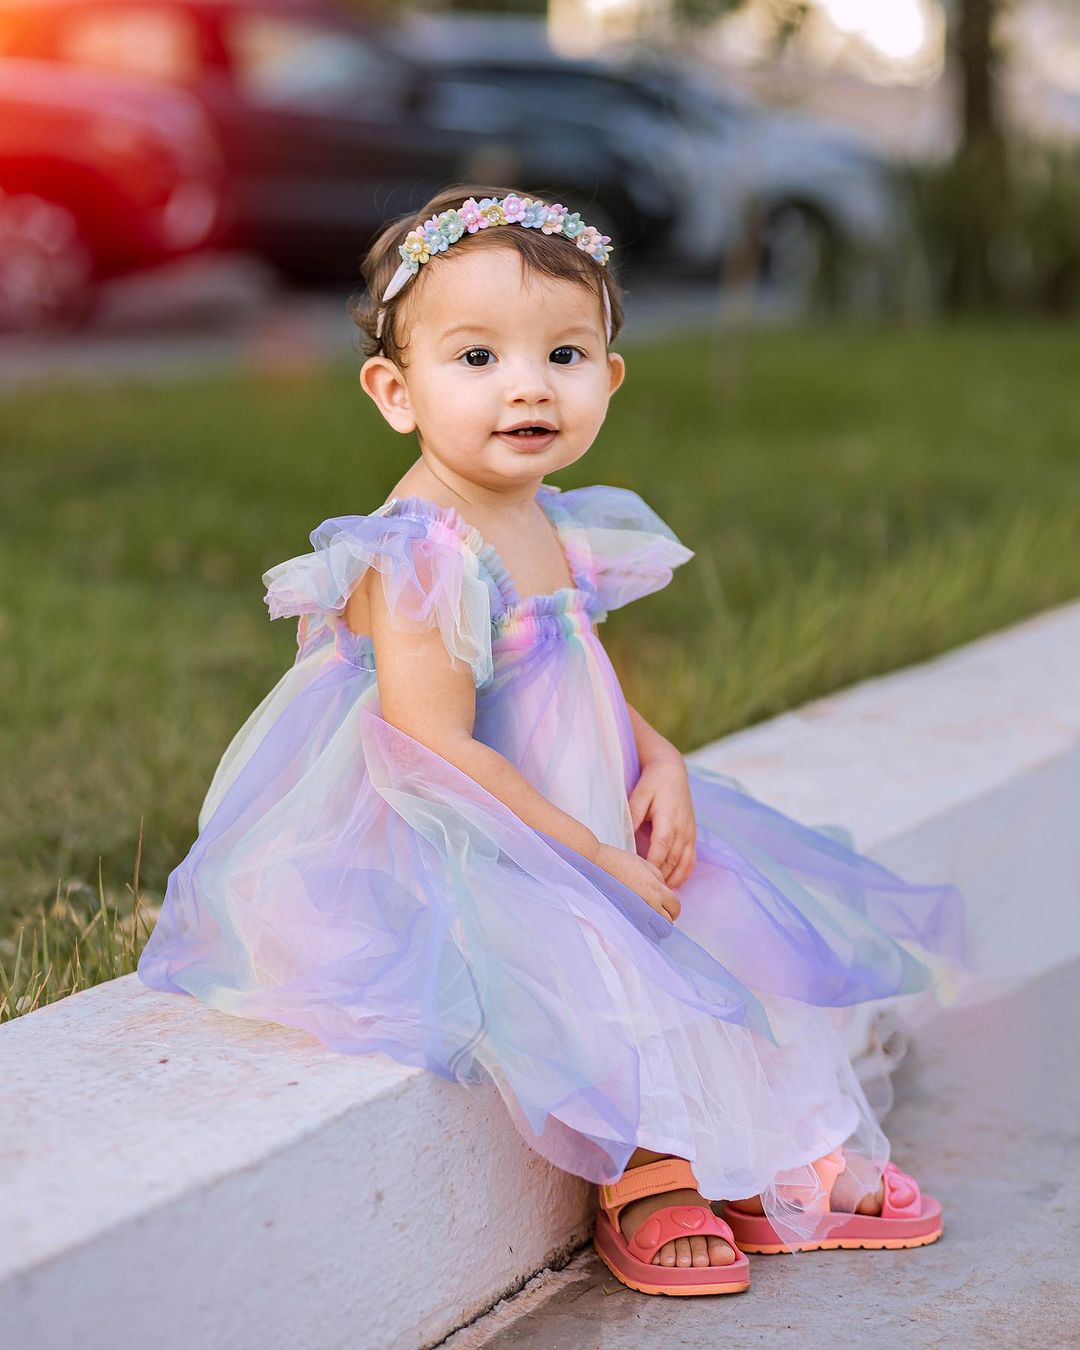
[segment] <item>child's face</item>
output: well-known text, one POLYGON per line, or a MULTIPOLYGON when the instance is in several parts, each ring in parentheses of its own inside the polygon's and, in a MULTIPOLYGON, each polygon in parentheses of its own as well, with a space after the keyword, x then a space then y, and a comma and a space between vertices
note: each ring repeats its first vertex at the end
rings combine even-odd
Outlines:
POLYGON ((449 260, 432 259, 421 290, 406 308, 407 367, 402 372, 384 357, 371 357, 361 372, 362 384, 397 431, 418 431, 423 454, 445 470, 494 490, 528 484, 580 458, 592 444, 605 418, 609 397, 623 380, 623 357, 606 353, 601 304, 582 284, 527 271, 516 251, 492 247, 449 260), (508 428, 537 421, 554 427, 554 434, 532 440, 499 434, 508 428))

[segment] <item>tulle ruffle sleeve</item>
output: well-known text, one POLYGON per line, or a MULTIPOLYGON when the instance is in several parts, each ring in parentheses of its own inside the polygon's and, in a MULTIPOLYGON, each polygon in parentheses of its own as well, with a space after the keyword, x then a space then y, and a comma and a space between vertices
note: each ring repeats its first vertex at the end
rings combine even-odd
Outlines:
POLYGON ((693 557, 693 551, 682 544, 671 529, 633 490, 606 485, 593 485, 561 492, 553 500, 563 512, 564 527, 578 556, 582 559, 606 609, 613 609, 663 588, 671 581, 673 570, 693 557))
POLYGON ((367 568, 378 570, 392 626, 410 633, 438 627, 451 659, 468 665, 478 687, 492 679, 490 592, 474 552, 438 520, 399 512, 394 514, 353 515, 327 519, 310 533, 313 551, 279 563, 264 573, 265 599, 271 618, 298 616, 298 660, 343 627, 343 612, 348 599, 367 568))

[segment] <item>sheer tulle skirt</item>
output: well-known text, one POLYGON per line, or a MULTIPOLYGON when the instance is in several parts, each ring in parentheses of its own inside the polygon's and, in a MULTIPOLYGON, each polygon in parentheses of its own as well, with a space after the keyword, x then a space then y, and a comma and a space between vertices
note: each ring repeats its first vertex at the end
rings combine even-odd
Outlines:
POLYGON ((139 963, 139 975, 151 987, 195 996, 224 1012, 302 1028, 344 1053, 382 1052, 464 1084, 493 1080, 526 1140, 556 1165, 596 1182, 615 1179, 637 1145, 689 1158, 705 1194, 717 1199, 763 1194, 767 1213, 789 1241, 807 1236, 816 1221, 791 1200, 792 1188, 818 1185, 812 1161, 841 1144, 860 1156, 864 1189, 875 1187, 889 1150, 829 1017, 829 1009, 934 988, 961 945, 959 898, 950 887, 914 887, 855 853, 838 835, 807 829, 749 797, 732 780, 692 771, 700 861, 681 891, 684 912, 673 926, 625 886, 558 841, 532 829, 466 774, 380 718, 373 671, 323 648, 306 655, 256 709, 223 757, 200 817, 200 836, 170 878, 161 915, 139 963))

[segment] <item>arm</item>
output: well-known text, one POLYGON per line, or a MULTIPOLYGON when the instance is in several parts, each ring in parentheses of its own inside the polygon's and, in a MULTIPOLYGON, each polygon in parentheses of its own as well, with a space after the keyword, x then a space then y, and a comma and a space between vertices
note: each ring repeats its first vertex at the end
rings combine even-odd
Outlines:
POLYGON ((382 715, 385 720, 430 749, 484 787, 528 825, 558 840, 627 884, 655 908, 675 919, 680 902, 663 882, 659 871, 631 853, 600 843, 593 831, 541 794, 506 757, 474 739, 475 687, 470 669, 451 663, 438 628, 409 633, 392 628, 380 585, 369 570, 361 584, 366 585, 382 715))
POLYGON ((627 704, 641 767, 655 759, 674 759, 682 762, 681 752, 654 728, 646 720, 635 708, 627 704))
POLYGON ((450 762, 506 804, 523 822, 556 838, 592 861, 600 844, 593 832, 544 797, 505 757, 472 737, 475 714, 475 687, 470 669, 452 664, 437 628, 407 634, 392 628, 378 585, 369 585, 371 624, 381 708, 384 719, 450 762))
POLYGON ((692 873, 696 860, 696 822, 686 762, 680 751, 657 731, 631 706, 627 704, 639 757, 640 774, 628 800, 635 834, 648 821, 647 859, 659 868, 665 882, 672 887, 680 886, 692 873))

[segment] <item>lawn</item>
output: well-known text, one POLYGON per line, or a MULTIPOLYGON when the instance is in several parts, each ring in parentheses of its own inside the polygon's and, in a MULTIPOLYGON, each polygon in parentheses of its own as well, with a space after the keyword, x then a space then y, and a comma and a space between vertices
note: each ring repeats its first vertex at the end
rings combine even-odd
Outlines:
MULTIPOLYGON (((1080 593, 1080 478, 1075 381, 1080 338, 1066 325, 887 330, 852 328, 762 331, 627 348, 628 374, 598 441, 585 459, 551 480, 565 488, 598 481, 637 489, 697 554, 665 591, 612 614, 602 631, 631 702, 685 750, 874 673, 908 664, 1080 593)), ((0 785, 0 1018, 127 968, 139 942, 108 926, 131 902, 140 827, 139 889, 152 914, 170 872, 192 843, 201 798, 229 737, 294 656, 295 623, 267 620, 260 574, 273 563, 308 549, 307 533, 326 516, 373 510, 413 456, 412 445, 383 426, 346 365, 312 375, 209 378, 177 385, 51 388, 5 396, 0 403, 3 529, 0 535, 0 665, 6 704, 0 743, 7 770, 0 785), (44 904, 53 911, 53 976, 33 993, 26 963, 41 923, 27 925, 15 978, 16 930, 44 904), (65 972, 70 933, 91 921, 100 951, 83 944, 83 972, 65 972)))

